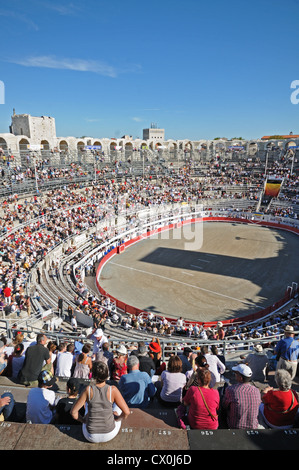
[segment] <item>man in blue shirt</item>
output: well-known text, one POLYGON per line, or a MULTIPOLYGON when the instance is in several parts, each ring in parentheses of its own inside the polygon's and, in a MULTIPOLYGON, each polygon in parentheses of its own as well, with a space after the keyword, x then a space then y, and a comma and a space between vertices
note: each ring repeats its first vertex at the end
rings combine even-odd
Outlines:
POLYGON ((132 408, 146 408, 150 402, 150 398, 153 397, 156 391, 156 388, 149 375, 145 372, 139 371, 139 361, 138 357, 134 355, 129 355, 127 362, 128 373, 121 376, 118 386, 119 389, 128 406, 132 408))
POLYGON ((294 330, 292 326, 288 325, 285 328, 284 333, 285 337, 280 340, 277 344, 275 350, 276 355, 279 357, 276 369, 286 369, 290 374, 293 380, 296 375, 298 362, 299 352, 299 342, 294 339, 294 330))

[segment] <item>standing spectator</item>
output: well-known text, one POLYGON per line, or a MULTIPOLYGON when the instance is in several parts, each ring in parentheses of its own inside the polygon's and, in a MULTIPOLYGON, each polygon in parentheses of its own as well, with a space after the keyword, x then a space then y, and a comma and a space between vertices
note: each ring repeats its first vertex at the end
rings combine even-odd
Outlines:
POLYGON ((293 427, 296 419, 298 420, 298 411, 299 405, 297 392, 291 389, 292 385, 292 379, 288 371, 282 369, 278 369, 275 374, 275 379, 278 389, 276 390, 271 387, 266 387, 262 392, 262 403, 260 406, 261 413, 268 427, 278 429, 288 429, 293 427))
POLYGON ((11 302, 11 297, 12 291, 11 289, 7 284, 3 290, 5 301, 6 304, 10 304, 11 302))
POLYGON ((277 344, 275 350, 276 355, 277 365, 276 369, 286 369, 290 373, 292 380, 295 378, 297 370, 299 353, 299 342, 294 339, 294 328, 290 325, 286 325, 284 332, 284 337, 277 344))
POLYGON ((59 315, 61 315, 62 317, 63 311, 63 300, 60 296, 58 299, 58 311, 59 315))
POLYGON ((91 334, 87 336, 87 339, 93 339, 93 360, 95 360, 96 356, 96 354, 102 350, 102 348, 103 344, 108 342, 108 340, 106 336, 104 335, 103 330, 99 328, 95 328, 91 334))
POLYGON ((53 422, 54 418, 55 404, 55 400, 56 396, 54 391, 48 389, 53 386, 56 381, 56 379, 50 371, 43 370, 45 371, 41 371, 38 377, 38 387, 32 388, 29 392, 27 398, 26 417, 26 421, 35 424, 49 424, 53 422))
POLYGON ((100 362, 94 362, 92 372, 93 377, 96 383, 86 387, 74 405, 71 410, 71 414, 74 419, 79 421, 83 424, 82 429, 84 437, 87 441, 96 443, 103 442, 107 442, 113 439, 119 432, 121 425, 121 420, 126 418, 131 413, 119 390, 114 386, 109 386, 106 382, 109 373, 107 364, 100 362), (87 404, 88 413, 82 418, 78 410, 87 404), (116 405, 121 412, 118 416, 115 415, 113 409, 116 405))
POLYGON ((41 333, 37 335, 36 344, 28 347, 25 352, 25 358, 23 366, 19 374, 18 379, 20 383, 26 386, 36 386, 38 383, 38 378, 40 373, 42 369, 51 370, 52 367, 50 354, 48 348, 44 346, 46 346, 48 340, 45 334, 41 333))
POLYGON ((57 361, 56 366, 55 375, 59 377, 71 377, 73 363, 74 361, 74 355, 73 355, 75 347, 73 343, 69 343, 71 344, 68 344, 65 351, 61 353, 57 356, 57 361))
POLYGON ((94 360, 104 362, 108 365, 109 373, 109 378, 111 377, 112 373, 113 360, 114 356, 112 352, 109 349, 109 343, 107 342, 108 343, 104 343, 103 342, 102 349, 98 354, 97 352, 96 359, 94 360))
POLYGON ((264 352, 262 345, 256 344, 254 347, 254 351, 243 358, 243 362, 250 367, 252 371, 252 375, 251 380, 259 382, 264 383, 266 379, 269 366, 269 358, 264 352))
POLYGON ((222 382, 222 380, 221 376, 225 371, 226 370, 225 366, 220 360, 217 355, 213 354, 210 353, 209 350, 208 346, 202 346, 201 351, 204 355, 208 363, 210 372, 211 372, 211 381, 210 385, 212 388, 216 386, 222 382))
POLYGON ((210 387, 211 374, 208 369, 200 368, 197 371, 197 376, 198 386, 192 385, 188 390, 184 398, 183 402, 185 406, 189 406, 188 417, 188 422, 192 430, 193 429, 217 429, 219 425, 218 418, 218 412, 220 404, 220 399, 219 392, 210 387))
POLYGON ((259 425, 258 421, 259 407, 261 400, 260 390, 251 384, 250 384, 252 373, 251 369, 246 364, 239 364, 231 369, 235 372, 237 383, 226 388, 222 402, 222 406, 226 413, 227 424, 229 429, 257 429, 259 425))
POLYGON ((156 392, 156 388, 150 377, 148 373, 139 370, 139 361, 138 357, 134 355, 130 355, 127 362, 128 368, 128 373, 124 375, 120 378, 119 385, 119 389, 126 402, 129 407, 138 408, 146 408, 149 404, 150 398, 154 396, 156 392))

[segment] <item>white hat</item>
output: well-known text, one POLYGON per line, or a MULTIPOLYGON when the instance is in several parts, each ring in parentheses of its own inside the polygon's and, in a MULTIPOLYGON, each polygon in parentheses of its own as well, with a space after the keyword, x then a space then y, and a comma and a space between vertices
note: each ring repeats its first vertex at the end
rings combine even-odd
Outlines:
POLYGON ((94 332, 94 337, 101 337, 103 336, 103 332, 102 329, 96 329, 95 334, 94 332))
POLYGON ((222 326, 223 328, 223 324, 220 320, 217 324, 217 327, 221 328, 222 326))
POLYGON ((286 332, 292 333, 294 330, 293 326, 289 325, 287 325, 284 330, 286 332))
POLYGON ((123 345, 121 345, 116 348, 116 352, 120 352, 118 353, 125 355, 127 354, 127 350, 125 346, 123 345))
POLYGON ((238 372, 242 375, 246 377, 251 377, 252 375, 252 370, 245 364, 238 364, 237 366, 233 367, 232 368, 233 371, 238 372))
POLYGON ((255 351, 259 353, 263 353, 263 349, 262 345, 258 344, 254 346, 255 351))

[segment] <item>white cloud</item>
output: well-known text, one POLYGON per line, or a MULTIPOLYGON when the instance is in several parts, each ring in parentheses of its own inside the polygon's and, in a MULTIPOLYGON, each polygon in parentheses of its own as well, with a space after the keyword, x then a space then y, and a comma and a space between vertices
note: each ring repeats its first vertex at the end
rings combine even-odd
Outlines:
POLYGON ((27 25, 29 29, 34 29, 32 30, 38 31, 39 29, 38 25, 33 21, 25 15, 21 13, 18 13, 14 11, 0 10, 0 16, 6 17, 8 18, 12 18, 15 20, 22 22, 27 25))
POLYGON ((143 118, 137 117, 133 117, 132 120, 136 122, 142 122, 143 120, 143 118))
POLYGON ((85 59, 69 58, 58 58, 54 56, 34 56, 21 59, 10 59, 9 62, 28 67, 48 68, 55 69, 74 70, 72 71, 89 72, 96 73, 104 76, 113 77, 113 78, 117 76, 116 70, 114 67, 104 63, 100 61, 85 59))

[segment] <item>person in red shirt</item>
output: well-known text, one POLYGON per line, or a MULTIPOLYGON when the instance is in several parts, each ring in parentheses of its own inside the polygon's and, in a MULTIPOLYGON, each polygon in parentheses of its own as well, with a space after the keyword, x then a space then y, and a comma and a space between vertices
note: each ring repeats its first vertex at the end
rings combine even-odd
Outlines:
POLYGON ((265 421, 266 425, 272 428, 281 428, 285 429, 292 428, 296 420, 297 422, 299 418, 298 408, 299 410, 298 396, 297 392, 291 389, 292 385, 292 379, 288 371, 284 369, 278 369, 275 374, 275 379, 278 389, 274 389, 271 387, 267 387, 263 390, 261 395, 262 399, 262 403, 260 407, 260 411, 265 421))
POLYGON ((218 419, 218 412, 220 405, 220 398, 218 390, 210 388, 211 374, 208 369, 199 368, 197 371, 197 379, 199 386, 192 385, 188 390, 183 400, 185 406, 189 406, 188 417, 188 422, 192 430, 193 429, 212 429, 210 430, 218 429, 219 424, 218 419))
POLYGON ((5 302, 8 304, 10 304, 11 300, 11 294, 12 292, 10 287, 8 286, 6 286, 3 291, 5 299, 5 302))

